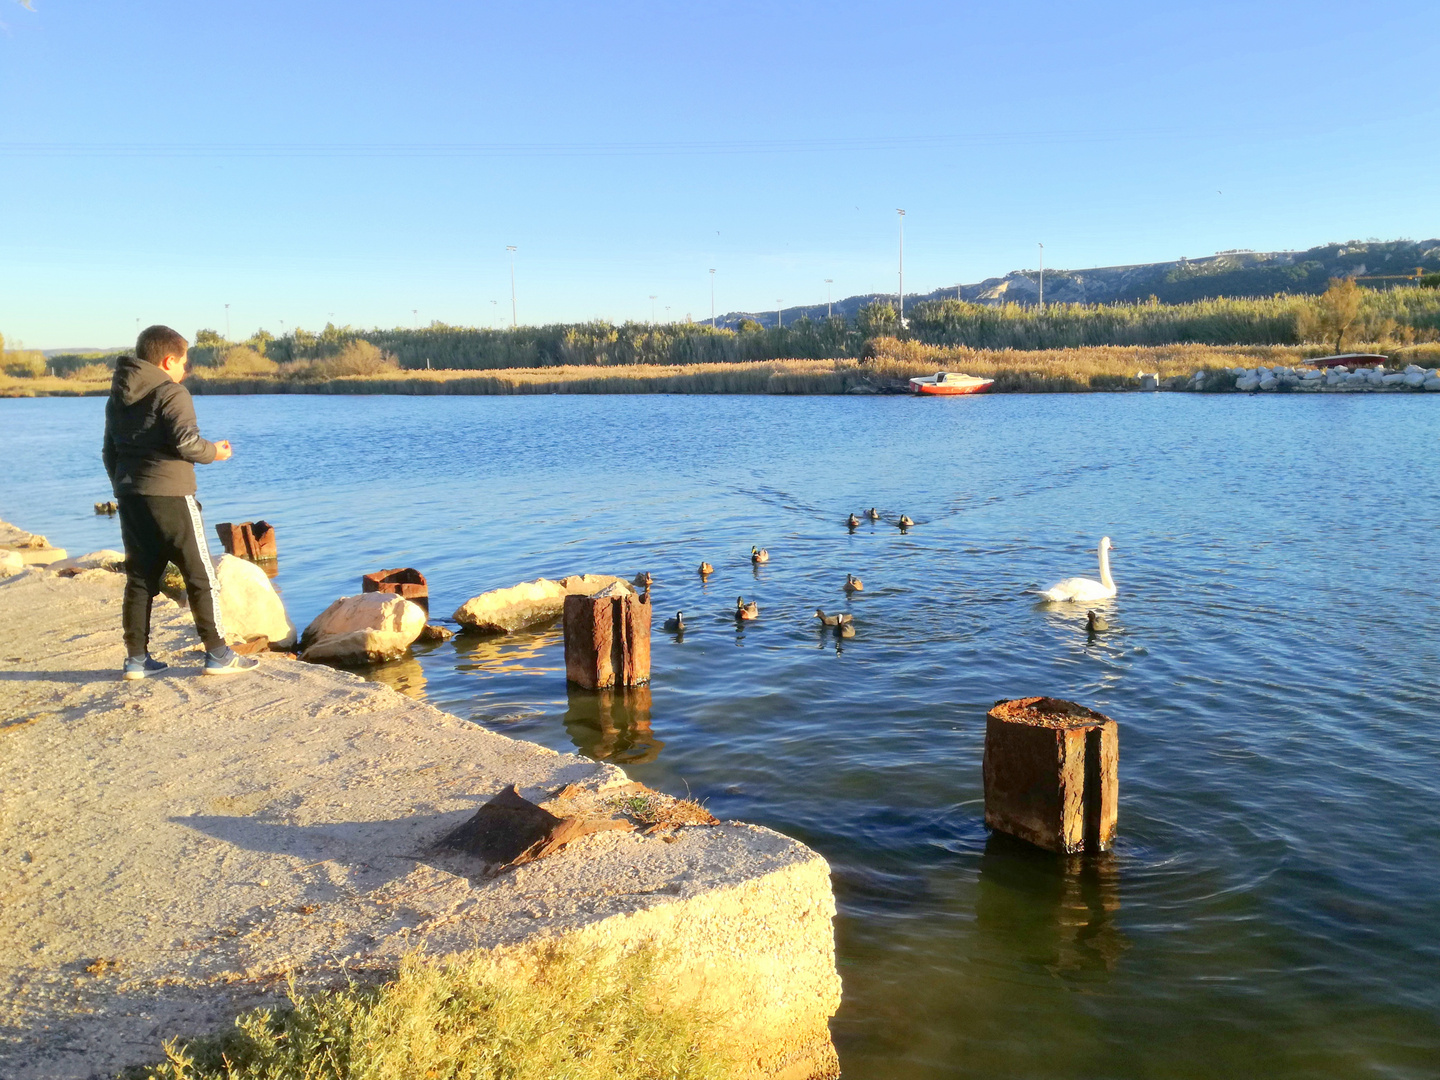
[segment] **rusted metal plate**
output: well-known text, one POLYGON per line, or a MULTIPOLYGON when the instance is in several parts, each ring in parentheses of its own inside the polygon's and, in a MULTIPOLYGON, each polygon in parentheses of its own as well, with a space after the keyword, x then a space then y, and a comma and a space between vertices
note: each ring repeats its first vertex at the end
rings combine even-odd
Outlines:
POLYGON ((412 568, 398 568, 383 570, 363 575, 361 580, 362 592, 379 592, 399 595, 406 599, 415 600, 428 599, 428 584, 423 574, 412 568))
POLYGON ((521 796, 514 785, 503 790, 478 810, 474 816, 440 840, 437 846, 462 851, 479 859, 497 870, 540 859, 582 836, 595 832, 616 829, 629 830, 634 826, 626 819, 597 817, 560 817, 521 796))
POLYGON ((264 520, 256 522, 246 522, 238 524, 224 523, 216 525, 216 531, 224 549, 229 554, 255 562, 273 560, 278 557, 275 529, 264 520))

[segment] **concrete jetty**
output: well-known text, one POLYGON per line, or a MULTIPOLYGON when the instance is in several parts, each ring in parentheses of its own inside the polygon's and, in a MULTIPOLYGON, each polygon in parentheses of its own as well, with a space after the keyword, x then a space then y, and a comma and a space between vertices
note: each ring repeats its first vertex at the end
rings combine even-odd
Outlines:
POLYGON ((442 957, 477 950, 524 950, 552 938, 619 947, 658 942, 674 979, 724 1018, 727 1037, 746 1052, 751 1076, 792 1080, 839 1075, 827 1023, 839 1004, 828 865, 815 851, 771 830, 738 822, 592 834, 541 860, 494 876, 433 845, 509 784, 535 803, 578 794, 597 805, 630 782, 620 769, 498 735, 350 674, 267 654, 257 674, 204 679, 189 615, 164 602, 157 608, 152 652, 172 669, 145 682, 121 683, 120 574, 92 570, 69 578, 34 567, 0 583, 0 1073, 14 1080, 112 1075, 123 1066, 160 1059, 162 1039, 226 1028, 240 1010, 283 999, 287 978, 307 988, 387 976, 407 952, 442 957))

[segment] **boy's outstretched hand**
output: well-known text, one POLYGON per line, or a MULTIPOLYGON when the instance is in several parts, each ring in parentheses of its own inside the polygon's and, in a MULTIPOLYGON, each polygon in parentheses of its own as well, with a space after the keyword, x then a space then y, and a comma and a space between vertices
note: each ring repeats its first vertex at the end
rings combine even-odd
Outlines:
POLYGON ((216 448, 216 452, 215 461, 224 461, 230 459, 233 453, 231 445, 228 440, 220 440, 214 444, 216 448))

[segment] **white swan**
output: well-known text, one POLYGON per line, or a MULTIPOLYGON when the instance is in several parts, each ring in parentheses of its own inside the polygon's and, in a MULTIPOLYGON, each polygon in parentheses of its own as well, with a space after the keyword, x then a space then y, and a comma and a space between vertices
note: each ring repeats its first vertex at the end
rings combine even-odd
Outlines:
POLYGON ((1039 593, 1045 600, 1053 602, 1090 602, 1114 597, 1118 591, 1110 573, 1108 553, 1112 548, 1110 537, 1101 537, 1098 548, 1099 569, 1100 581, 1081 577, 1068 578, 1039 593))

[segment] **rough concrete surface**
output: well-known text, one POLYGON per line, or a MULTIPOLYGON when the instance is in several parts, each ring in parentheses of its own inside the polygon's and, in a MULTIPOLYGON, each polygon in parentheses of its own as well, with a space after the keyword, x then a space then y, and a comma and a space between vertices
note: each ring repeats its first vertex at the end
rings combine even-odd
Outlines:
POLYGON ((652 940, 664 949, 676 980, 718 1010, 759 1076, 797 1078, 838 1074, 827 1022, 839 1004, 828 866, 817 853, 771 830, 739 823, 589 835, 545 859, 493 877, 468 856, 433 846, 510 783, 535 802, 580 794, 599 801, 629 781, 620 769, 500 736, 348 673, 268 655, 253 675, 205 679, 190 617, 167 602, 156 607, 152 653, 173 666, 159 678, 121 683, 120 575, 95 570, 70 578, 34 569, 0 583, 0 1074, 13 1079, 109 1076, 126 1064, 158 1059, 165 1037, 203 1033, 229 1024, 238 1011, 282 997, 287 976, 307 987, 386 975, 408 951, 440 956, 480 948, 520 949, 551 936, 623 947, 652 940))

